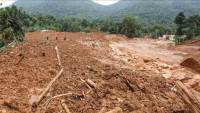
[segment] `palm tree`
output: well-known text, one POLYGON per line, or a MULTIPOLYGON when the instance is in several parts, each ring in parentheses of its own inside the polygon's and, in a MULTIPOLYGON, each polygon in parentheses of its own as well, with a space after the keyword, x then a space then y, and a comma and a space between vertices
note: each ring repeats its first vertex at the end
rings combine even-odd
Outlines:
POLYGON ((23 41, 25 34, 24 26, 26 25, 28 21, 27 19, 28 15, 21 9, 23 8, 19 8, 19 9, 15 6, 14 5, 10 7, 7 7, 3 9, 0 10, 0 35, 1 33, 4 40, 5 41, 9 42, 10 41, 23 41))

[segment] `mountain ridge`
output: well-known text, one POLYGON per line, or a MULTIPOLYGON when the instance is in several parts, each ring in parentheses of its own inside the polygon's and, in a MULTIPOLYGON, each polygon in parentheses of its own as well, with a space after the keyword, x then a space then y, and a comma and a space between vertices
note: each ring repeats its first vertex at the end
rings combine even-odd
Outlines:
POLYGON ((42 0, 38 1, 26 0, 18 0, 15 4, 20 7, 22 7, 27 11, 34 14, 38 14, 38 12, 42 14, 48 15, 52 15, 56 17, 61 18, 65 16, 69 16, 81 18, 88 16, 94 19, 105 18, 119 19, 123 17, 128 15, 132 15, 137 16, 142 23, 153 23, 151 24, 160 23, 171 23, 173 19, 177 13, 182 11, 186 13, 186 15, 189 15, 200 14, 200 1, 196 0, 148 0, 144 1, 136 0, 123 0, 119 1, 119 3, 109 6, 102 6, 94 3, 90 0, 86 0, 82 1, 78 0, 74 1, 70 0, 42 0))

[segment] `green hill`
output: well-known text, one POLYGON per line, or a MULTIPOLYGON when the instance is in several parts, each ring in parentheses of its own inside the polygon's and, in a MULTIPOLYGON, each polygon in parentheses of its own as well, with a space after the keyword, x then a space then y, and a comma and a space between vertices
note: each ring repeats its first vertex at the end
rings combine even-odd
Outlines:
POLYGON ((94 19, 105 18, 120 19, 125 16, 128 15, 132 15, 137 16, 142 23, 148 24, 152 23, 153 24, 157 23, 160 24, 166 24, 171 23, 177 13, 183 11, 187 15, 189 15, 200 14, 200 1, 198 0, 142 0, 122 0, 118 3, 110 6, 102 6, 94 3, 90 0, 36 0, 38 1, 32 0, 18 0, 16 3, 17 6, 21 6, 22 7, 26 10, 34 14, 39 14, 37 13, 48 15, 52 15, 58 17, 58 18, 66 16, 71 16, 81 18, 86 17, 90 17, 94 19))

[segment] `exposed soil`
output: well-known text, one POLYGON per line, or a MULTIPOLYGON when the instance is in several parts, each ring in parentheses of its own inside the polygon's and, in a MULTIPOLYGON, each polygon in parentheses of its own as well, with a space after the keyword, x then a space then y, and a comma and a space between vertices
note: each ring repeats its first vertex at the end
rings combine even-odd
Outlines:
POLYGON ((69 109, 73 113, 97 113, 105 106, 105 112, 117 107, 121 107, 124 113, 191 113, 188 105, 184 103, 181 97, 177 95, 174 87, 174 83, 176 80, 180 80, 193 90, 200 91, 199 84, 200 79, 199 74, 189 70, 179 65, 186 57, 189 53, 173 46, 173 49, 169 49, 169 45, 172 48, 171 42, 161 40, 145 39, 136 39, 128 40, 125 36, 117 35, 107 35, 100 33, 69 33, 47 32, 36 32, 27 34, 25 42, 0 54, 0 113, 45 113, 58 113, 63 110, 60 103, 60 99, 64 99, 69 109), (64 72, 62 75, 51 88, 49 92, 34 112, 29 102, 32 98, 40 94, 41 92, 56 75, 60 71, 56 55, 55 48, 56 44, 58 46, 61 57, 61 61, 64 68, 64 72), (44 103, 50 98, 57 95, 71 93, 72 95, 67 96, 53 100, 46 109, 44 103), (81 81, 84 80, 90 79, 97 85, 96 89, 91 90, 88 94, 89 88, 81 81))
POLYGON ((183 66, 190 68, 192 70, 197 71, 195 72, 200 73, 200 54, 199 53, 195 55, 193 55, 190 57, 185 59, 181 64, 183 66))

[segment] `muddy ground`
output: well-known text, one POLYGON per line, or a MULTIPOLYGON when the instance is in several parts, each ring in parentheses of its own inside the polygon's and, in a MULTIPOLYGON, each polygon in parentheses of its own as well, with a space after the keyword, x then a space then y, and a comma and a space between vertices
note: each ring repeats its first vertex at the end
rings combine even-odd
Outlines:
POLYGON ((104 113, 116 107, 120 107, 123 111, 123 113, 192 113, 189 107, 177 93, 174 82, 178 80, 182 81, 187 87, 197 93, 200 92, 199 84, 200 76, 198 71, 192 70, 193 67, 189 66, 181 65, 189 56, 196 59, 190 50, 191 48, 197 55, 200 47, 198 44, 187 44, 178 46, 174 46, 172 41, 136 38, 131 40, 121 35, 108 35, 100 33, 68 33, 46 32, 27 33, 25 42, 14 48, 11 48, 1 53, 0 54, 0 113, 61 113, 63 109, 59 101, 64 100, 71 113, 97 113, 103 108, 105 108, 104 113), (53 85, 50 89, 47 94, 38 107, 33 109, 30 104, 34 98, 42 92, 56 75, 60 71, 55 50, 55 46, 58 46, 64 71, 62 75, 53 85), (88 79, 92 80, 97 86, 91 90, 87 87, 83 81, 88 79), (53 96, 70 93, 70 95, 55 99, 50 102, 48 106, 44 103, 53 96))

